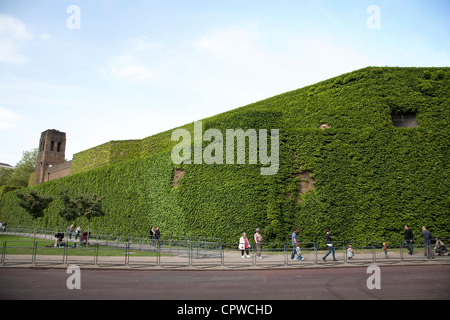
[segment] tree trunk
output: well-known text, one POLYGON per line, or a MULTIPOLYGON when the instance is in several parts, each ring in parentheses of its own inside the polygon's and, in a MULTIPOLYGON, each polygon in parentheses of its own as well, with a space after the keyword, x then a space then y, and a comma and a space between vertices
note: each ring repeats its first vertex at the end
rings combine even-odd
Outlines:
POLYGON ((88 245, 90 234, 90 220, 88 220, 88 229, 86 241, 86 250, 88 249, 88 245))
POLYGON ((34 231, 33 240, 33 244, 34 246, 36 236, 37 222, 37 218, 35 218, 34 221, 34 231))

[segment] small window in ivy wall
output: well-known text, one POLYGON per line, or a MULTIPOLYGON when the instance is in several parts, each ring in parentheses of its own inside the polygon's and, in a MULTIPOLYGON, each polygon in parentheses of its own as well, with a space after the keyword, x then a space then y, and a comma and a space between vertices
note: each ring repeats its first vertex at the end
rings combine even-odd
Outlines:
POLYGON ((394 126, 397 127, 409 128, 410 127, 417 127, 418 123, 416 118, 416 114, 412 112, 408 112, 406 113, 392 113, 391 116, 392 121, 394 126))

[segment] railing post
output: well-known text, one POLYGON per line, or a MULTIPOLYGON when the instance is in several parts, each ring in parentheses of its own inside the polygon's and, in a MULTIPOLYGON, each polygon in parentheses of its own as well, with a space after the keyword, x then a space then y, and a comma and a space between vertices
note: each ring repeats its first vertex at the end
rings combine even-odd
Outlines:
POLYGON ((403 263, 404 262, 403 251, 403 241, 401 241, 400 244, 400 259, 403 263))
POLYGON ((128 242, 127 244, 126 242, 125 255, 125 265, 129 265, 129 261, 130 249, 130 242, 128 242))
POLYGON ((160 251, 159 250, 155 250, 157 257, 157 266, 160 266, 160 251))
POLYGON ((372 249, 372 259, 373 257, 372 262, 375 263, 376 261, 376 256, 375 245, 375 241, 372 241, 372 245, 371 243, 372 249))
POLYGON ((32 264, 36 265, 36 254, 37 250, 36 245, 37 247, 37 241, 36 243, 35 238, 32 245, 32 264))
POLYGON ((1 259, 1 265, 4 266, 5 254, 6 242, 2 242, 2 246, 1 259))
MULTIPOLYGON (((98 266, 98 243, 95 243, 94 246, 94 265, 97 266, 98 266)), ((87 250, 89 245, 87 242, 86 244, 87 250)))
POLYGON ((67 264, 66 261, 67 254, 68 250, 69 243, 67 237, 66 240, 63 253, 63 264, 67 264))
POLYGON ((316 265, 318 262, 317 255, 318 251, 317 253, 318 249, 318 242, 315 242, 314 245, 314 261, 316 265))
POLYGON ((252 248, 252 252, 251 250, 252 255, 251 257, 252 263, 252 265, 253 267, 256 263, 256 243, 252 248))
POLYGON ((188 248, 188 253, 187 251, 188 257, 188 266, 189 266, 193 265, 191 263, 191 241, 188 239, 186 244, 188 248))

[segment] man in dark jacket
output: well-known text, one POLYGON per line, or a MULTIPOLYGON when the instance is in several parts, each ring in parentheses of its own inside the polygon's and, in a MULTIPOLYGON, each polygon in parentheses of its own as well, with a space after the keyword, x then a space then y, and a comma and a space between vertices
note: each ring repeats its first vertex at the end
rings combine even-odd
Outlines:
POLYGON ((431 245, 431 241, 433 237, 433 236, 431 232, 427 230, 428 229, 424 226, 422 229, 421 235, 423 238, 425 251, 424 255, 430 258, 431 251, 430 249, 431 245))
POLYGON ((407 224, 406 226, 405 224, 405 237, 406 247, 407 247, 409 251, 409 255, 412 255, 413 253, 413 247, 412 243, 413 239, 413 235, 412 231, 407 224))
POLYGON ((333 261, 337 261, 337 259, 335 257, 335 250, 333 245, 332 238, 330 233, 330 229, 327 229, 326 238, 326 243, 328 247, 328 251, 326 255, 323 257, 322 258, 323 261, 326 261, 327 256, 331 253, 332 253, 333 259, 333 261))

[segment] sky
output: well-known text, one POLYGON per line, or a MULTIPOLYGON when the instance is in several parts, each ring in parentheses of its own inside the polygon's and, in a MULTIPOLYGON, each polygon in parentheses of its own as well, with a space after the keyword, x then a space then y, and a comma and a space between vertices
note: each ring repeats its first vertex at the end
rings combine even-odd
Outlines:
POLYGON ((66 159, 71 160, 74 154, 113 140, 140 139, 286 92, 369 66, 434 67, 450 66, 450 0, 444 0, 304 0, 221 0, 5 0, 0 0, 0 162, 16 165, 22 158, 22 152, 37 148, 41 133, 48 129, 56 129, 67 133, 66 159))

